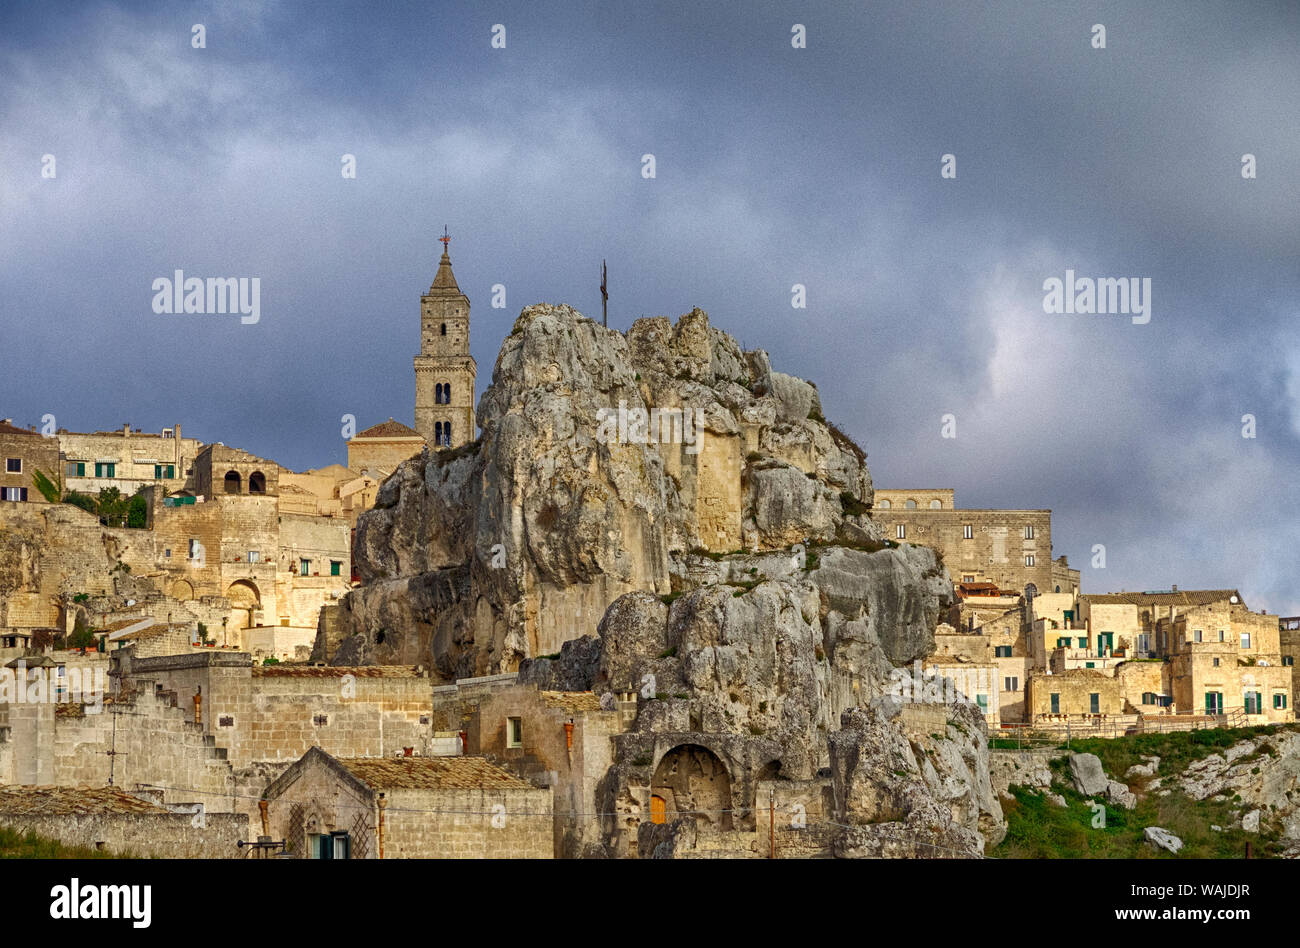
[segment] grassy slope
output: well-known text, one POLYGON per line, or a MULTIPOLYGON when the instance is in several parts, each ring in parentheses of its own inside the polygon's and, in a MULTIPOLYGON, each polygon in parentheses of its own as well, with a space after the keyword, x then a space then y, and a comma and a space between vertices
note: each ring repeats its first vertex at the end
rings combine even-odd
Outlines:
MULTIPOLYGON (((1035 790, 1013 786, 1014 801, 1002 803, 1008 827, 1006 839, 988 855, 1000 858, 1244 858, 1246 843, 1252 843, 1252 858, 1276 855, 1282 848, 1275 833, 1252 834, 1228 828, 1235 818, 1232 801, 1193 800, 1177 790, 1164 797, 1145 792, 1146 778, 1127 782, 1139 794, 1137 809, 1130 811, 1107 804, 1104 828, 1095 828, 1090 800, 1073 790, 1065 757, 1052 762, 1053 791, 1061 794, 1069 805, 1063 809, 1035 790), (1186 845, 1176 856, 1144 842, 1143 829, 1158 825, 1181 839, 1186 845), (1225 828, 1221 833, 1210 829, 1211 823, 1225 828)), ((1071 741, 1072 752, 1097 754, 1111 778, 1118 779, 1145 755, 1161 756, 1157 777, 1165 778, 1166 786, 1191 763, 1246 739, 1297 727, 1290 725, 1253 728, 1211 729, 1177 733, 1071 741)), ((1262 751, 1240 759, 1245 762, 1262 751)))
POLYGON ((5 827, 0 827, 0 859, 86 859, 127 858, 89 847, 70 846, 30 833, 24 833, 5 827))

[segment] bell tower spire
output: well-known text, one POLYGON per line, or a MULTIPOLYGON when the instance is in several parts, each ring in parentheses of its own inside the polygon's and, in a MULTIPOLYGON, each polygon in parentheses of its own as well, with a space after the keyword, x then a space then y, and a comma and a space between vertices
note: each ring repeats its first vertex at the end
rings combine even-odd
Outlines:
POLYGON ((433 282, 421 299, 421 349, 414 361, 416 387, 415 428, 434 450, 456 447, 474 440, 474 388, 476 377, 476 364, 469 352, 469 325, 470 301, 460 290, 453 273, 449 256, 450 237, 445 226, 444 234, 437 239, 443 243, 443 250, 433 282))

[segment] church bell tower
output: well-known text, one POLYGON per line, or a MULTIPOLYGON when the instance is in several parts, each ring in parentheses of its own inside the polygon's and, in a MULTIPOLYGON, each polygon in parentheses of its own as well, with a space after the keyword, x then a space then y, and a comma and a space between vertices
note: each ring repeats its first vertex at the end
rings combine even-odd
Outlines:
POLYGON ((416 393, 415 404, 415 428, 433 450, 443 450, 459 446, 475 440, 474 399, 476 364, 469 351, 469 327, 470 301, 460 290, 453 274, 448 252, 449 238, 444 227, 444 248, 435 278, 427 293, 421 297, 421 350, 414 360, 416 393))

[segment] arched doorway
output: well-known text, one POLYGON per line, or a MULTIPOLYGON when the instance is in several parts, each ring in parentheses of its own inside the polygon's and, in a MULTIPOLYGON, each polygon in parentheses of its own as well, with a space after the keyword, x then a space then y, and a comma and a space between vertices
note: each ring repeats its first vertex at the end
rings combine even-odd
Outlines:
POLYGON ((249 476, 249 494, 266 494, 266 479, 264 474, 260 471, 256 471, 249 476))
POLYGON ((651 782, 651 820, 666 822, 685 816, 693 816, 698 823, 726 830, 732 829, 732 814, 730 778, 726 766, 716 754, 701 745, 687 744, 672 749, 660 760, 651 782))
POLYGON ((171 597, 180 601, 192 601, 195 597, 195 591, 193 585, 186 580, 178 580, 171 585, 170 592, 171 597))
POLYGON ((224 477, 224 492, 228 494, 237 494, 241 493, 242 478, 237 471, 231 470, 226 473, 224 477))
POLYGON ((231 601, 233 626, 237 629, 253 628, 255 611, 260 607, 260 594, 255 584, 248 580, 240 580, 231 584, 227 592, 227 598, 231 601))

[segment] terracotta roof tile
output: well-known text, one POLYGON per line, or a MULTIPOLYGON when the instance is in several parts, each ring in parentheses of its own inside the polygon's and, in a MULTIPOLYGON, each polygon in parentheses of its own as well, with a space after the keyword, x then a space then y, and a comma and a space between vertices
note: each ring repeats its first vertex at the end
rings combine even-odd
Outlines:
POLYGON ((1085 594, 1080 597, 1094 604, 1173 605, 1189 606, 1206 604, 1228 600, 1234 596, 1241 598, 1236 589, 1221 589, 1219 590, 1186 590, 1154 592, 1124 592, 1104 594, 1085 594))
POLYGON ((545 705, 552 708, 558 708, 572 712, 585 711, 600 711, 599 697, 592 692, 574 692, 542 691, 540 694, 545 705))
POLYGON ((339 764, 372 789, 532 789, 530 785, 481 757, 396 757, 392 758, 335 758, 339 764))
POLYGON ((342 677, 346 675, 369 678, 415 678, 425 676, 413 666, 328 666, 280 664, 278 665, 253 665, 252 670, 254 677, 280 677, 325 678, 342 677))
POLYGON ((391 419, 372 426, 353 436, 353 440, 360 438, 423 438, 418 432, 402 423, 391 419))
POLYGON ((113 787, 2 786, 0 790, 0 815, 93 815, 134 813, 139 814, 167 814, 169 810, 113 787))

